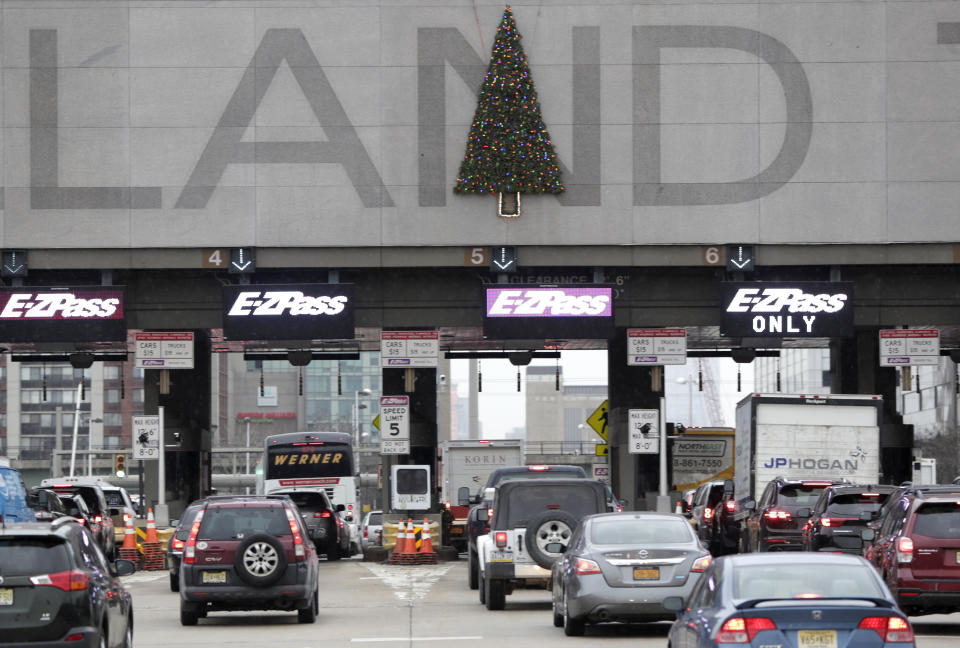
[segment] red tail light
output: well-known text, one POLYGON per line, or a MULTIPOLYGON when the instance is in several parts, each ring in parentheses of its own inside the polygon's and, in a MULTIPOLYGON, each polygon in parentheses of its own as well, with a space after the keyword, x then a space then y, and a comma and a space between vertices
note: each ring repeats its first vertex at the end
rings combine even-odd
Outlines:
POLYGON ((492 507, 487 509, 488 516, 488 520, 492 519, 494 511, 494 510, 492 507))
POLYGON ((87 589, 89 582, 89 576, 86 572, 79 570, 70 570, 50 574, 30 577, 31 583, 36 586, 50 586, 55 587, 64 591, 82 591, 87 589))
POLYGON ((495 542, 496 546, 502 548, 507 546, 507 533, 502 531, 500 532, 496 532, 495 537, 495 542))
POLYGON ((901 537, 897 542, 896 548, 897 548, 898 563, 911 563, 914 555, 914 543, 910 537, 901 537))
POLYGON ((594 561, 582 558, 577 558, 574 568, 576 574, 581 575, 598 574, 602 573, 598 564, 594 561))
POLYGON ((102 516, 100 515, 96 515, 93 520, 96 523, 101 523, 103 520, 102 516))
POLYGON ((750 643, 758 632, 766 630, 777 630, 776 626, 771 619, 762 617, 734 617, 727 620, 723 625, 717 635, 716 640, 717 643, 750 643))
POLYGON ((691 572, 702 572, 711 564, 712 560, 712 556, 708 555, 699 558, 694 562, 691 568, 691 572))
POLYGON ((368 539, 369 537, 368 532, 368 528, 365 526, 363 529, 363 537, 364 539, 368 539))
POLYGON ((297 562, 305 560, 305 549, 299 526, 293 511, 289 509, 285 509, 286 515, 294 542, 294 551, 297 562))
POLYGON ((313 515, 314 518, 328 518, 332 517, 332 513, 327 510, 325 510, 321 512, 315 512, 313 515))
POLYGON ((185 542, 176 538, 174 538, 172 542, 172 547, 173 549, 182 550, 185 544, 185 542))
POLYGON ((770 521, 788 521, 792 519, 791 513, 781 510, 773 509, 764 513, 765 518, 770 521))
POLYGON ((187 564, 193 564, 195 561, 195 547, 199 528, 205 511, 201 509, 198 513, 191 527, 190 533, 184 549, 183 562, 187 564))
POLYGON ((724 505, 728 513, 729 512, 734 512, 736 508, 736 502, 733 500, 727 500, 724 505))
POLYGON ((843 517, 834 517, 832 518, 826 517, 821 519, 822 526, 827 527, 833 527, 840 526, 849 521, 855 521, 859 518, 843 517))
POLYGON ((85 525, 86 521, 85 519, 78 517, 74 519, 80 524, 83 525, 85 525))
POLYGON ((713 515, 713 510, 709 507, 705 507, 703 510, 703 516, 704 520, 708 520, 712 519, 713 515))
POLYGON ((911 627, 907 620, 900 617, 892 616, 888 617, 867 617, 861 620, 857 628, 872 630, 876 631, 884 642, 914 642, 914 635, 911 627))

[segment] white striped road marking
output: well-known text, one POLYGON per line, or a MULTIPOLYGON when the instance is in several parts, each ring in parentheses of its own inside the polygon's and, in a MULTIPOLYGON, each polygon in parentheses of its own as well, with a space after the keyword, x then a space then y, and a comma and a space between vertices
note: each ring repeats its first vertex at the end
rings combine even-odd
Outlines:
POLYGON ((411 601, 423 599, 434 584, 453 566, 452 561, 435 565, 412 565, 408 566, 370 563, 363 563, 376 577, 392 588, 396 597, 403 601, 411 601))
POLYGON ((401 642, 424 641, 451 641, 474 640, 482 640, 483 636, 445 636, 443 637, 395 637, 373 638, 352 638, 350 642, 363 643, 386 642, 401 642))

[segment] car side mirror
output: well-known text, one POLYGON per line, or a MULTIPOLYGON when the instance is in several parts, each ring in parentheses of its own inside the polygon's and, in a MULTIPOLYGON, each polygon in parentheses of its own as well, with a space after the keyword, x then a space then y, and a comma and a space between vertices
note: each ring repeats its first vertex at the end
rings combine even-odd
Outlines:
POLYGON ((668 596, 663 599, 662 604, 663 608, 672 612, 678 613, 684 610, 684 604, 683 597, 679 596, 668 596))
POLYGON ((861 530, 860 535, 861 539, 868 542, 873 540, 876 536, 875 530, 869 527, 861 530))
POLYGON ((114 564, 115 576, 127 576, 136 572, 136 563, 129 560, 117 559, 114 564))
POLYGON ((811 515, 811 510, 808 506, 797 510, 797 517, 802 518, 809 518, 811 515))
POLYGON ((743 508, 746 510, 754 511, 757 507, 756 502, 751 498, 744 503, 743 508))
POLYGON ((344 504, 338 504, 335 506, 336 510, 336 511, 341 512, 346 510, 346 508, 344 504))
POLYGON ((469 504, 473 505, 478 504, 479 504, 481 500, 479 495, 471 495, 469 499, 469 504))
POLYGON ((468 504, 470 499, 469 488, 464 486, 458 489, 458 493, 457 497, 459 506, 464 506, 468 504))
POLYGON ((481 507, 477 513, 477 519, 484 522, 489 521, 489 510, 485 507, 481 507))

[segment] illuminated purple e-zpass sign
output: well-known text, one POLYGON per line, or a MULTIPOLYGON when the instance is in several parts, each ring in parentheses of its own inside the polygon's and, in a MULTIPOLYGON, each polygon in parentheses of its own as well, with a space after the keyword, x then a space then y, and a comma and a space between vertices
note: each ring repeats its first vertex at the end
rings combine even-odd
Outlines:
POLYGON ((611 286, 595 285, 555 285, 549 286, 512 284, 485 287, 484 333, 487 337, 520 339, 539 338, 579 338, 598 339, 610 337, 613 332, 613 290, 611 286))

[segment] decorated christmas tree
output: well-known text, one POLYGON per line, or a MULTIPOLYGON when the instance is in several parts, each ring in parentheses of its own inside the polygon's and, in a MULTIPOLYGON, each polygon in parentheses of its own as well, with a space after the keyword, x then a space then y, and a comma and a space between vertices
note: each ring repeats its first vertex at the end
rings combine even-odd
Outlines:
POLYGON ((500 216, 518 217, 520 208, 519 193, 559 193, 564 191, 554 150, 541 114, 536 92, 511 9, 507 5, 498 29, 485 78, 479 93, 477 106, 454 191, 460 193, 500 193, 500 216))

